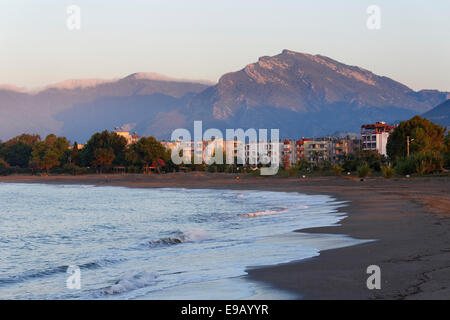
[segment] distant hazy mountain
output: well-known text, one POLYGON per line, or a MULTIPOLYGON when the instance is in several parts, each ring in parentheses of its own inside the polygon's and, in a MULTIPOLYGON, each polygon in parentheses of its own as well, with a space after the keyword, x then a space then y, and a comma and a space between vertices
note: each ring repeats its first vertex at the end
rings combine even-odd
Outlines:
POLYGON ((450 99, 444 102, 445 103, 440 104, 431 110, 423 114, 423 118, 424 117, 434 122, 443 126, 448 127, 450 126, 450 99))
POLYGON ((66 81, 32 94, 17 90, 0 89, 0 138, 4 139, 23 132, 35 132, 43 135, 50 132, 68 136, 73 141, 84 142, 93 132, 124 125, 142 135, 152 135, 162 138, 169 138, 173 129, 180 127, 191 129, 194 120, 203 120, 204 128, 278 128, 282 137, 320 136, 340 132, 359 132, 361 124, 377 121, 388 122, 407 119, 416 114, 422 114, 450 97, 449 93, 432 90, 422 90, 417 92, 400 83, 356 66, 349 66, 324 56, 306 54, 285 50, 281 54, 271 57, 261 57, 258 62, 250 64, 240 71, 224 74, 216 85, 171 78, 152 73, 136 73, 121 79, 108 81, 96 79, 66 81))
MULTIPOLYGON (((0 87, 0 138, 4 140, 24 132, 38 133, 44 135, 51 133, 64 134, 65 121, 82 120, 82 116, 78 119, 62 119, 55 115, 76 105, 85 104, 108 97, 113 98, 119 98, 144 95, 162 94, 179 99, 190 93, 197 93, 208 87, 204 84, 195 82, 188 82, 167 78, 157 80, 148 78, 137 73, 118 80, 89 79, 85 80, 71 80, 48 86, 43 89, 33 92, 28 92, 5 86, 0 87)), ((121 118, 117 117, 116 125, 121 125, 121 118)), ((80 129, 79 135, 86 135, 80 129)))

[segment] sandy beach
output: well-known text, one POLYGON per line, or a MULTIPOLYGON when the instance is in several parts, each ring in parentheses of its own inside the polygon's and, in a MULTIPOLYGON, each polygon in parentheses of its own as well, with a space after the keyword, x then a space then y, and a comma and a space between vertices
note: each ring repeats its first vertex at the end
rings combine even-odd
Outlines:
POLYGON ((318 257, 280 265, 260 268, 248 268, 248 278, 265 282, 277 288, 298 293, 305 299, 450 299, 450 214, 449 177, 402 179, 393 179, 373 178, 362 181, 352 177, 319 177, 302 179, 292 178, 241 176, 238 181, 232 174, 215 174, 200 172, 155 175, 100 175, 35 177, 37 176, 12 176, 0 177, 0 182, 43 183, 56 184, 79 184, 117 186, 137 188, 166 188, 170 187, 257 190, 281 191, 331 195, 340 200, 348 201, 348 205, 340 210, 348 213, 348 217, 342 220, 340 226, 302 230, 296 232, 346 234, 358 239, 376 239, 377 241, 351 247, 322 251, 318 257), (368 290, 366 284, 366 268, 370 265, 378 265, 381 269, 381 290, 368 290))

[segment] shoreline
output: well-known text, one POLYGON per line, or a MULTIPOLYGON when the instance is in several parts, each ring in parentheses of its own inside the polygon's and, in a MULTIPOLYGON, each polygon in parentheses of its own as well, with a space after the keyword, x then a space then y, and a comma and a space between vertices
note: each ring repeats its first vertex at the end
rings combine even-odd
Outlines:
POLYGON ((444 177, 384 180, 380 178, 362 180, 346 177, 317 177, 304 179, 292 178, 240 176, 240 180, 236 180, 234 174, 194 172, 158 175, 101 175, 36 177, 19 175, 0 177, 0 182, 21 183, 70 184, 87 184, 101 186, 118 186, 136 188, 168 188, 172 187, 191 188, 280 191, 330 195, 340 201, 348 201, 347 205, 338 210, 347 214, 337 226, 298 230, 294 232, 311 233, 344 234, 356 239, 378 239, 371 242, 340 248, 321 251, 318 257, 272 266, 248 268, 246 278, 268 284, 277 289, 286 290, 307 299, 450 299, 450 214, 449 177, 444 177), (366 286, 367 275, 366 268, 370 265, 378 265, 381 269, 381 290, 368 290, 366 286))

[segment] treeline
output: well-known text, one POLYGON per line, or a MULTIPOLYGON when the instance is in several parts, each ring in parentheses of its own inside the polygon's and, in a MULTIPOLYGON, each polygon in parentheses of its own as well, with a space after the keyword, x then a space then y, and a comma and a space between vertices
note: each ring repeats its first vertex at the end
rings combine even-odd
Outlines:
POLYGON ((4 175, 18 173, 44 174, 55 173, 77 174, 92 173, 113 172, 115 167, 127 172, 143 172, 145 167, 154 167, 159 171, 172 171, 174 167, 170 159, 170 155, 159 141, 153 137, 143 137, 137 142, 128 146, 125 138, 113 132, 103 131, 92 136, 83 148, 79 149, 76 141, 71 147, 67 138, 50 134, 43 141, 39 135, 23 134, 0 144, 0 174, 4 175))
MULTIPOLYGON (((71 148, 69 141, 64 137, 58 137, 51 133, 43 141, 39 135, 23 134, 0 144, 0 175, 19 173, 43 174, 56 173, 76 174, 114 172, 142 173, 150 167, 158 172, 189 171, 199 171, 259 174, 259 169, 248 166, 219 164, 208 165, 204 164, 178 166, 173 164, 170 158, 170 154, 158 140, 153 137, 143 137, 136 143, 128 145, 125 138, 113 132, 103 131, 92 136, 83 148, 78 149, 76 141, 71 148)), ((419 175, 440 173, 450 167, 450 134, 445 135, 446 129, 418 115, 409 120, 401 122, 389 137, 387 145, 387 158, 374 151, 357 151, 340 158, 337 164, 319 160, 311 162, 304 159, 289 169, 280 168, 278 174, 282 176, 317 175, 337 175, 357 173, 361 178, 373 175, 382 175, 388 178, 398 175, 419 175), (408 156, 408 136, 410 141, 408 156)))
POLYGON ((287 171, 281 170, 279 174, 283 175, 294 176, 301 174, 336 175, 348 174, 354 172, 361 177, 366 177, 372 175, 381 175, 388 178, 398 175, 402 176, 411 175, 437 174, 450 169, 450 133, 446 132, 445 128, 419 116, 415 116, 409 120, 401 122, 389 136, 387 144, 387 157, 381 155, 376 151, 357 151, 344 157, 337 163, 333 164, 326 161, 318 162, 309 162, 305 160, 300 161, 296 166, 291 168, 287 171), (408 140, 409 142, 409 156, 408 153, 408 140))

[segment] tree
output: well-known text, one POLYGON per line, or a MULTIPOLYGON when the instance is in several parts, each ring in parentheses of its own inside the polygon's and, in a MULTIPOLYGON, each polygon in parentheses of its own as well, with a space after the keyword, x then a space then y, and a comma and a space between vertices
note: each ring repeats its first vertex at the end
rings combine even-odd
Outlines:
POLYGON ((107 149, 103 148, 100 148, 95 150, 94 155, 93 165, 100 168, 99 174, 100 173, 102 173, 103 168, 108 165, 111 165, 113 162, 115 157, 114 152, 112 148, 107 149))
POLYGON ((80 163, 80 158, 78 149, 78 145, 77 142, 74 142, 72 150, 71 159, 71 163, 73 163, 75 165, 79 165, 80 163))
POLYGON ((125 163, 125 155, 127 144, 126 139, 122 136, 117 135, 115 132, 110 132, 106 130, 100 133, 95 133, 88 141, 84 147, 80 152, 80 164, 83 166, 87 166, 94 165, 95 157, 95 153, 97 149, 112 149, 114 154, 114 164, 120 165, 125 163))
POLYGON ((0 156, 7 162, 12 166, 18 166, 22 168, 27 167, 30 159, 31 158, 32 148, 31 146, 22 142, 18 142, 14 144, 5 145, 0 152, 0 156))
POLYGON ((9 140, 5 143, 6 146, 10 146, 19 143, 23 143, 32 147, 36 143, 41 141, 41 137, 39 135, 35 134, 23 134, 19 136, 17 136, 9 140))
POLYGON ((165 148, 158 140, 151 136, 152 137, 142 137, 139 141, 134 144, 130 146, 126 156, 127 161, 128 161, 134 165, 143 166, 148 166, 154 161, 158 159, 169 160, 169 154, 165 148))
POLYGON ((448 132, 445 138, 444 145, 445 150, 444 151, 444 163, 445 167, 449 168, 450 166, 450 132, 448 132))
POLYGON ((9 165, 4 159, 0 158, 0 175, 4 175, 8 174, 8 170, 10 166, 9 165))
POLYGON ((60 164, 59 160, 59 156, 57 152, 53 149, 51 145, 44 141, 35 144, 33 148, 32 154, 32 158, 29 165, 35 166, 41 170, 45 170, 48 175, 49 171, 52 167, 58 166, 60 164))
POLYGON ((435 124, 427 119, 417 116, 416 116, 408 120, 400 123, 389 136, 386 148, 388 156, 392 159, 394 159, 407 156, 407 137, 410 136, 410 154, 412 155, 418 153, 426 152, 437 153, 441 152, 444 145, 444 137, 445 129, 439 125, 435 124))
POLYGON ((11 139, 4 143, 0 148, 0 157, 1 157, 12 166, 18 166, 24 168, 28 166, 31 156, 32 149, 33 145, 40 141, 40 136, 38 135, 22 134, 11 139))
POLYGON ((51 134, 46 137, 44 141, 41 141, 34 144, 31 155, 30 167, 36 167, 40 170, 45 170, 48 175, 50 170, 50 169, 54 167, 64 163, 69 144, 68 140, 64 137, 57 137, 53 134, 51 134))

